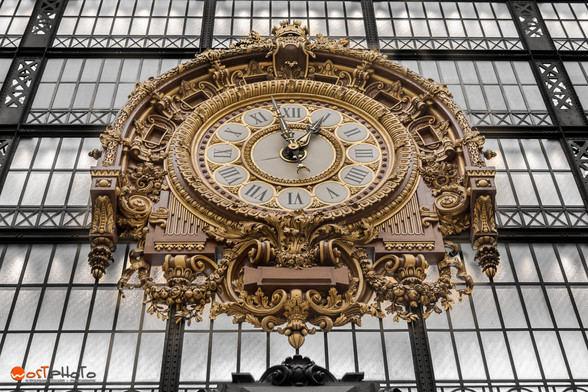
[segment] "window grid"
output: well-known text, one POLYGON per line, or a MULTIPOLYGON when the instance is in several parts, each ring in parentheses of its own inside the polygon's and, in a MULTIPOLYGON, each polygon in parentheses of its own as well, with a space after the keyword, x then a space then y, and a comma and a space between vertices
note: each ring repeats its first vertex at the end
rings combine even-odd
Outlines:
POLYGON ((34 0, 0 0, 0 48, 16 48, 20 43, 36 1, 34 0))
MULTIPOLYGON (((484 351, 483 342, 481 344, 480 342, 485 333, 496 333, 503 336, 503 340, 513 343, 514 339, 509 339, 508 332, 522 332, 526 333, 532 338, 533 354, 536 357, 540 357, 541 353, 537 350, 539 338, 537 337, 539 333, 547 332, 556 334, 560 348, 565 359, 569 358, 568 363, 568 367, 573 367, 571 358, 584 358, 577 355, 569 354, 568 352, 568 347, 565 347, 563 336, 567 333, 572 333, 578 336, 578 333, 583 336, 584 345, 578 345, 585 350, 586 343, 586 326, 588 310, 585 306, 582 308, 583 304, 588 303, 588 295, 584 294, 588 292, 586 283, 584 280, 574 281, 575 274, 567 273, 567 269, 571 269, 570 264, 574 264, 575 268, 579 268, 578 275, 585 276, 586 272, 586 261, 585 256, 588 251, 586 248, 582 248, 584 253, 578 251, 572 259, 573 263, 568 260, 566 265, 565 257, 560 256, 562 245, 553 245, 557 257, 553 256, 557 261, 557 266, 565 273, 563 278, 565 282, 563 285, 559 282, 551 282, 541 277, 540 283, 523 281, 517 277, 518 281, 513 284, 512 281, 498 282, 492 284, 484 283, 486 278, 478 277, 480 281, 478 285, 477 289, 482 288, 492 291, 495 300, 500 308, 496 311, 502 314, 503 312, 502 306, 496 293, 502 289, 510 289, 516 286, 516 297, 518 301, 524 302, 525 298, 523 294, 524 290, 522 289, 531 288, 537 289, 541 287, 543 288, 539 290, 543 293, 544 300, 548 302, 548 306, 550 313, 550 318, 552 321, 558 318, 553 313, 557 306, 551 304, 551 300, 545 292, 552 288, 563 289, 567 291, 569 297, 573 307, 575 317, 579 320, 584 320, 578 327, 568 328, 554 328, 533 328, 530 323, 532 323, 528 310, 533 308, 525 303, 522 306, 527 310, 526 319, 525 317, 526 326, 518 328, 513 327, 504 332, 503 330, 507 317, 501 316, 502 327, 480 329, 478 318, 484 313, 479 311, 477 316, 474 309, 484 308, 477 305, 478 297, 475 291, 473 299, 468 299, 474 314, 474 323, 476 324, 475 328, 459 328, 458 325, 454 325, 454 316, 455 312, 451 312, 448 316, 440 315, 434 315, 431 317, 446 317, 449 327, 445 328, 441 328, 431 329, 431 332, 435 332, 441 334, 449 332, 449 339, 452 344, 451 350, 455 358, 458 372, 461 372, 459 360, 459 348, 456 342, 460 340, 454 336, 460 333, 475 333, 482 350, 482 357, 485 361, 484 364, 487 373, 490 372, 487 357, 484 351)), ((524 386, 527 390, 558 392, 570 386, 570 382, 563 382, 552 380, 547 383, 544 376, 543 380, 535 380, 524 383, 520 380, 516 382, 516 387, 524 386)), ((530 120, 524 117, 520 118, 518 113, 515 115, 508 113, 508 120, 492 118, 481 121, 477 121, 482 125, 498 125, 499 123, 517 125, 529 125, 537 123, 541 125, 550 124, 551 120, 547 117, 547 120, 541 119, 530 120)), ((66 46, 70 44, 70 47, 92 47, 101 47, 100 45, 115 47, 115 45, 119 45, 122 47, 135 45, 135 47, 158 47, 175 47, 171 44, 161 44, 159 43, 151 45, 148 41, 143 41, 143 37, 137 39, 142 40, 138 43, 127 43, 125 42, 118 44, 114 41, 106 44, 98 43, 92 45, 85 43, 78 43, 71 40, 72 44, 64 43, 60 45, 66 46)), ((574 42, 569 44, 566 42, 559 44, 561 45, 560 49, 567 50, 572 50, 575 48, 582 49, 586 49, 585 44, 586 40, 585 29, 585 23, 582 22, 587 18, 579 13, 575 16, 580 20, 579 24, 580 28, 584 27, 581 38, 563 38, 560 40, 569 40, 574 42)), ((508 264, 503 262, 503 270, 507 274, 512 274, 512 270, 517 267, 519 262, 517 258, 512 256, 511 245, 506 245, 501 251, 503 255, 503 261, 507 254, 509 258, 508 264)), ((459 382, 453 381, 444 381, 438 382, 438 390, 447 392, 452 391, 456 388, 460 388, 463 389, 468 384, 463 381, 459 382)), ((102 330, 96 330, 97 333, 102 331, 110 335, 109 344, 113 344, 115 337, 120 334, 129 333, 128 331, 122 332, 116 330, 116 334, 109 328, 102 330)), ((5 41, 0 41, 1 46, 3 47, 18 46, 18 40, 15 44, 8 41, 11 39, 20 40, 20 37, 10 38, 10 32, 9 35, 1 38, 5 41), (10 42, 8 44, 1 44, 3 42, 10 42)), ((353 339, 353 363, 356 368, 358 367, 357 338, 353 339)), ((508 361, 510 368, 516 370, 516 365, 512 355, 515 350, 511 349, 509 344, 508 349, 510 354, 508 361)), ((492 384, 493 391, 502 391, 506 392, 511 390, 511 386, 507 386, 492 384)), ((584 209, 579 209, 578 221, 583 225, 585 225, 586 218, 584 209)), ((531 249, 535 265, 539 262, 535 259, 543 252, 535 250, 538 245, 533 245, 531 249)), ((14 0, 10 2, 8 0, 0 1, 0 10, 2 5, 8 4, 27 3, 25 0, 14 0)), ((573 209, 565 206, 563 207, 568 214, 565 218, 568 223, 573 220, 573 216, 569 214, 573 213, 573 209)), ((517 206, 516 214, 519 218, 523 213, 521 220, 526 219, 524 214, 530 213, 528 209, 524 211, 518 209, 517 206)), ((40 285, 36 288, 47 287, 43 290, 49 291, 52 287, 45 277, 45 283, 40 285)), ((81 255, 81 259, 84 260, 86 251, 85 247, 81 247, 78 253, 81 255)), ((584 375, 580 378, 575 378, 583 382, 583 386, 587 385, 588 376, 584 375)), ((268 351, 271 344, 269 343, 270 337, 261 331, 260 336, 267 336, 266 346, 268 351)), ((103 385, 95 390, 112 390, 114 389, 104 387, 104 385, 113 385, 108 381, 103 385)), ((140 384, 142 390, 150 390, 155 391, 157 388, 146 387, 147 384, 140 384)), ((51 121, 39 122, 41 124, 58 124, 61 122, 54 120, 49 120, 51 121)), ((34 287, 32 284, 24 283, 20 285, 25 289, 34 287)), ((540 214, 544 214, 549 207, 540 206, 540 214)), ((116 390, 127 390, 132 384, 128 384, 123 387, 116 388, 116 390)), ((240 354, 237 364, 241 361, 241 363, 245 363, 246 359, 240 354)), ((416 388, 407 386, 403 391, 416 391, 416 388)), ((145 315, 143 310, 141 318, 143 320, 148 320, 150 315, 145 315)), ((186 390, 196 391, 198 389, 192 388, 193 384, 183 389, 186 390)), ((50 333, 47 330, 38 330, 36 334, 50 333)), ((137 362, 137 354, 135 357, 133 368, 135 369, 138 367, 137 362)), ((114 289, 114 283, 108 283, 106 288, 114 289)), ((116 317, 125 312, 117 310, 120 305, 117 305, 116 317)), ((585 95, 578 90, 578 95, 581 101, 585 95)), ((572 36, 571 31, 577 31, 577 28, 573 28, 567 33, 565 37, 569 35, 572 36)), ((564 227, 557 224, 555 225, 547 225, 548 228, 557 227, 564 227)), ((28 337, 27 343, 30 345, 34 337, 28 337)), ((504 213, 507 208, 505 207, 501 207, 499 213, 504 213)), ((525 171, 521 169, 520 171, 514 170, 511 173, 516 174, 525 171)), ((536 190, 537 185, 531 175, 531 181, 534 182, 534 190, 536 190)), ((240 344, 237 348, 238 352, 244 352, 240 344)), ((503 172, 510 176, 511 171, 504 169, 503 172)), ((348 334, 348 331, 338 331, 335 333, 348 334)), ((17 334, 10 331, 5 333, 12 336, 17 334)), ((16 7, 11 6, 7 8, 12 12, 16 7)), ((74 120, 70 124, 84 123, 74 120)), ((509 185, 512 189, 512 181, 509 176, 509 185)), ((95 22, 92 28, 95 32, 97 22, 95 22)), ((210 364, 208 361, 207 366, 208 371, 210 374, 210 364)), ((471 261, 474 258, 470 251, 469 257, 471 261)), ((108 356, 111 356, 113 347, 110 348, 108 356)), ((562 198, 562 192, 558 191, 558 197, 562 198)), ((548 220, 545 215, 541 215, 541 219, 548 220)), ((472 271, 478 267, 475 266, 469 266, 472 271)), ((227 334, 234 333, 232 330, 227 329, 227 334)), ((11 383, 7 388, 12 390, 13 383, 11 383)), ((463 380, 463 374, 459 374, 459 379, 463 380)), ((31 252, 30 248, 26 253, 28 257, 31 252)), ((259 332, 250 331, 244 331, 252 334, 259 332)), ((546 367, 542 365, 543 373, 544 375, 546 367)), ((5 289, 6 287, 0 284, 0 289, 5 289)), ((283 338, 272 334, 271 337, 283 338)), ((553 179, 554 174, 550 170, 550 174, 553 179)), ((534 222, 533 218, 529 218, 529 222, 534 222)), ((552 231, 556 236, 557 232, 557 229, 552 231)), ((97 302, 92 298, 92 303, 93 305, 97 302)), ((71 111, 65 114, 67 116, 71 115, 71 111)), ((22 20, 28 20, 28 17, 23 17, 22 20)), ((206 377, 205 380, 211 380, 211 377, 206 377)), ((241 333, 241 327, 239 327, 239 337, 241 333)), ((85 270, 84 275, 90 276, 85 270)), ((511 225, 513 227, 521 227, 523 226, 511 225)), ((91 320, 88 320, 88 324, 87 329, 90 324, 91 320)), ((503 384, 512 384, 512 382, 506 382, 503 384)), ((465 304, 458 304, 457 307, 462 306, 465 304)), ((30 4, 34 4, 34 1, 29 1, 30 4)), ((133 332, 141 333, 142 332, 133 330, 133 332)), ((137 8, 143 6, 142 2, 137 8)), ((476 387, 476 390, 483 390, 480 388, 476 387)), ((81 283, 79 287, 85 287, 81 283)), ((353 332, 351 336, 355 336, 355 332, 353 332)), ((4 342, 0 346, 4 348, 4 342)), ((241 369, 243 369, 245 365, 241 365, 241 369)), ((540 111, 533 110, 533 112, 542 112, 540 111)), ((2 267, 2 263, 0 263, 0 270, 2 267)), ((0 321, 2 321, 2 317, 0 314, 0 321)), ((162 68, 162 73, 166 68, 162 68)), ((576 84, 576 89, 578 89, 578 84, 576 84)), ((96 290, 92 292, 96 295, 96 290)), ((119 301, 120 297, 117 297, 117 301, 119 301)), ((385 367, 385 371, 387 371, 388 367, 385 367)), ((133 370, 134 375, 137 370, 133 370)), ((559 41, 556 37, 555 42, 559 41)), ((57 41, 54 45, 58 46, 57 41)), ((39 309, 43 306, 42 305, 39 305, 39 309)), ((547 148, 542 147, 544 151, 547 148)), ((325 354, 328 355, 328 349, 325 354)), ((491 113, 495 114, 496 110, 491 113)), ((86 150, 81 153, 85 154, 86 150)), ((4 16, 0 14, 0 18, 4 16)), ((136 39, 132 37, 128 39, 136 39)), ((584 107, 588 107, 588 105, 584 105, 584 107)), ((102 283, 99 287, 103 287, 102 283)), ((78 332, 82 333, 82 329, 78 332)), ((331 347, 334 345, 330 345, 327 347, 331 347)), ((56 357, 54 353, 52 357, 56 357)), ((384 356, 384 360, 386 360, 386 356, 384 356)), ((7 374, 7 372, 3 372, 3 374, 7 374)), ((387 375, 385 379, 389 379, 387 375)), ((4 389, 1 385, 0 389, 4 389)), ((561 17, 558 14, 557 18, 561 17)), ((82 265, 85 265, 82 260, 82 265)), ((71 0, 70 4, 74 2, 71 0)), ((101 122, 94 122, 98 124, 101 122)), ((61 334, 62 330, 58 333, 61 334)), ((583 4, 578 6, 584 6, 583 4)), ((132 19, 134 17, 128 17, 132 19)), ((501 219, 499 214, 499 220, 501 219)), ((331 362, 333 359, 331 356, 331 362)), ((485 101, 488 102, 487 98, 485 101)), ((329 357, 327 356, 325 360, 329 357)), ((573 374, 573 369, 571 369, 573 374)))
POLYGON ((490 139, 486 142, 487 148, 497 153, 496 157, 488 160, 488 165, 496 167, 497 207, 497 222, 500 227, 588 227, 588 216, 578 187, 559 141, 543 139, 490 139))
POLYGON ((398 2, 376 1, 374 5, 381 49, 439 49, 462 50, 522 50, 523 47, 513 21, 506 4, 502 3, 446 2, 398 2))
POLYGON ((577 362, 588 361, 588 341, 586 325, 585 300, 588 293, 588 278, 586 264, 586 254, 588 248, 570 244, 549 244, 506 243, 500 246, 501 268, 493 282, 489 282, 473 261, 474 252, 469 245, 463 245, 462 257, 475 281, 476 288, 471 296, 456 304, 451 311, 438 315, 433 315, 427 319, 427 328, 432 349, 438 388, 450 385, 483 385, 494 388, 507 384, 526 387, 535 386, 540 390, 548 390, 559 385, 581 384, 588 376, 588 370, 577 362))
POLYGON ((20 140, 5 181, 0 197, 0 227, 6 228, 13 227, 28 228, 32 227, 59 228, 75 228, 88 227, 90 221, 89 210, 89 196, 87 192, 90 186, 90 166, 96 163, 87 153, 100 145, 96 138, 29 138, 20 140))
POLYGON ((287 20, 291 22, 295 20, 300 21, 309 28, 312 38, 321 33, 331 39, 336 39, 346 37, 350 37, 350 47, 367 49, 366 34, 360 2, 316 1, 253 1, 231 0, 218 0, 216 4, 216 8, 213 39, 213 48, 227 48, 232 44, 248 36, 253 29, 265 37, 270 36, 272 26, 279 26, 280 21, 287 20))
POLYGON ((585 3, 538 3, 543 18, 555 45, 558 50, 588 50, 588 5, 585 3))
POLYGON ((547 125, 552 124, 550 117, 531 69, 529 63, 521 61, 422 61, 400 61, 399 63, 427 78, 431 78, 440 83, 446 84, 455 101, 468 117, 472 125, 477 126, 547 125))
MULTIPOLYGON (((125 244, 120 244, 104 282, 97 284, 90 274, 86 261, 89 245, 64 244, 2 245, 0 290, 15 293, 5 305, 8 310, 2 324, 3 330, 0 357, 0 385, 15 387, 10 377, 10 370, 15 366, 21 366, 26 369, 36 369, 42 366, 51 366, 55 371, 70 366, 70 373, 86 365, 86 372, 94 371, 97 377, 88 383, 70 378, 58 384, 65 387, 87 386, 103 390, 113 384, 130 388, 143 385, 154 388, 157 384, 161 363, 150 359, 162 356, 165 323, 152 315, 146 314, 142 291, 127 292, 127 298, 123 299, 117 289, 116 283, 121 274, 128 248, 125 244), (104 358, 102 369, 96 358, 104 358), (137 354, 128 358, 136 346, 137 354), (128 348, 123 343, 133 343, 128 348)), ((35 386, 52 385, 48 382, 35 386)))
MULTIPOLYGON (((194 322, 185 328, 181 373, 181 387, 195 386, 208 388, 222 382, 230 381, 230 372, 250 372, 257 381, 268 367, 281 363, 286 357, 296 355, 296 350, 290 346, 286 338, 276 332, 267 333, 246 323, 232 324, 232 318, 221 314, 214 320, 208 320, 211 306, 207 306, 203 314, 204 321, 199 323, 194 322)), ((310 357, 317 365, 327 368, 338 378, 349 372, 365 372, 366 379, 386 385, 402 385, 408 388, 415 385, 410 345, 406 322, 393 322, 391 316, 382 320, 367 316, 362 319, 362 327, 350 326, 339 327, 328 333, 318 331, 313 335, 307 335, 305 343, 300 349, 300 355, 310 357)))
POLYGON ((156 76, 178 65, 183 60, 171 59, 115 58, 95 59, 85 58, 79 59, 49 59, 44 71, 27 120, 29 124, 46 124, 55 125, 70 124, 107 125, 114 121, 117 112, 124 104, 137 83, 145 80, 152 76, 156 76))
POLYGON ((204 1, 166 0, 83 0, 68 3, 65 13, 61 21, 53 46, 59 48, 63 47, 72 48, 198 48, 200 44, 200 38, 202 26, 202 18, 204 1))

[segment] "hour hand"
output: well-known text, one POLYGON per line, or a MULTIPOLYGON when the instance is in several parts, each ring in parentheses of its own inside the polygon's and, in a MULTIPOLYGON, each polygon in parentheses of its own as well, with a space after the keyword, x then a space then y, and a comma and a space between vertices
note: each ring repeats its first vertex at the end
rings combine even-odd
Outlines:
POLYGON ((306 133, 297 139, 296 141, 300 147, 304 147, 308 145, 310 141, 312 134, 318 133, 320 129, 321 128, 319 128, 323 121, 324 121, 325 117, 322 117, 309 126, 307 126, 306 133))

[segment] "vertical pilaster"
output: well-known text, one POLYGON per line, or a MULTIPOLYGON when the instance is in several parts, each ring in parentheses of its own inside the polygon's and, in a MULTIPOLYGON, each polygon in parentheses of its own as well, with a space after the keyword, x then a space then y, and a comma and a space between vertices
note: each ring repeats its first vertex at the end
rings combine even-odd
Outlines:
POLYGON ((214 21, 216 6, 216 0, 205 0, 204 4, 202 24, 202 31, 201 36, 200 47, 202 51, 208 49, 212 48, 213 38, 214 25, 214 21))
POLYGON ((173 306, 169 313, 169 318, 167 322, 165 337, 164 350, 163 354, 159 390, 162 392, 177 392, 180 380, 180 371, 185 323, 184 320, 176 323, 175 316, 176 310, 173 306))
POLYGON ((418 392, 436 392, 436 387, 433 364, 430 349, 425 323, 423 316, 422 308, 412 310, 419 315, 418 319, 408 323, 408 327, 414 366, 417 385, 418 392))
POLYGON ((377 30, 375 14, 374 6, 372 0, 361 0, 361 4, 366 32, 366 37, 367 45, 368 49, 379 49, 379 40, 377 30))

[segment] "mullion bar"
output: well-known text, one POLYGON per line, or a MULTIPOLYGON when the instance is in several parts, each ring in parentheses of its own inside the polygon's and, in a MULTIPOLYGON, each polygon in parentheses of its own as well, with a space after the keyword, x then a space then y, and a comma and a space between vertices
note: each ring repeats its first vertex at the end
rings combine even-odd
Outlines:
MULTIPOLYGON (((390 387, 390 378, 388 365, 387 352, 385 338, 382 318, 378 318, 379 327, 379 331, 382 348, 383 363, 384 367, 384 372, 386 383, 386 387, 390 387)), ((326 352, 327 347, 325 347, 325 356, 327 356, 327 350, 326 352)))
POLYGON ((451 318, 450 312, 444 312, 448 322, 448 330, 443 333, 449 333, 452 348, 456 365, 458 377, 458 382, 462 389, 465 388, 463 375, 461 367, 461 362, 459 357, 459 353, 457 348, 456 339, 451 318))

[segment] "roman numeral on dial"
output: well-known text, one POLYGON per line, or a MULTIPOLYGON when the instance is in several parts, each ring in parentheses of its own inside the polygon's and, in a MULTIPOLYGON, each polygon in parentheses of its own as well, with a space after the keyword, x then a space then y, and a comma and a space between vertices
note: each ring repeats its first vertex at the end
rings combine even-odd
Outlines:
POLYGON ((228 144, 221 143, 212 145, 207 151, 206 154, 208 159, 216 163, 228 163, 233 161, 237 159, 239 155, 239 152, 237 148, 228 144))
POLYGON ((368 144, 358 144, 349 148, 348 153, 349 158, 357 162, 366 163, 373 162, 380 158, 380 150, 375 146, 368 144))
POLYGON ((243 115, 243 120, 249 125, 256 127, 264 127, 274 122, 274 115, 269 110, 263 109, 255 109, 247 112, 243 115))
POLYGON ((248 137, 250 133, 247 127, 240 124, 232 123, 222 125, 218 130, 217 133, 220 138, 226 141, 231 142, 238 142, 244 140, 248 137))
POLYGON ((253 182, 245 185, 241 188, 240 193, 242 198, 249 202, 254 203, 264 203, 268 201, 273 197, 274 193, 274 189, 269 185, 265 183, 261 182, 253 182))
POLYGON ((365 185, 369 183, 373 178, 373 174, 371 170, 362 166, 355 165, 346 167, 341 171, 340 176, 343 181, 348 184, 356 186, 365 185))
POLYGON ((278 203, 283 207, 288 209, 295 210, 302 209, 308 206, 312 202, 312 197, 310 193, 304 189, 298 188, 291 188, 287 189, 283 189, 278 196, 278 203))
POLYGON ((307 116, 307 111, 303 106, 297 105, 285 105, 281 107, 281 110, 285 120, 290 122, 294 122, 299 121, 303 119, 307 116))
POLYGON ((314 191, 317 198, 322 201, 326 203, 338 203, 343 201, 347 199, 349 195, 349 191, 346 186, 340 183, 334 182, 326 182, 316 186, 314 191))
POLYGON ((364 140, 367 137, 368 133, 367 129, 363 126, 359 124, 355 123, 347 123, 338 127, 336 133, 339 138, 345 141, 350 142, 356 142, 364 140))
POLYGON ((220 183, 224 185, 232 186, 241 184, 247 179, 248 175, 246 171, 242 168, 238 166, 231 165, 220 168, 215 172, 214 176, 216 180, 220 183))

